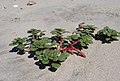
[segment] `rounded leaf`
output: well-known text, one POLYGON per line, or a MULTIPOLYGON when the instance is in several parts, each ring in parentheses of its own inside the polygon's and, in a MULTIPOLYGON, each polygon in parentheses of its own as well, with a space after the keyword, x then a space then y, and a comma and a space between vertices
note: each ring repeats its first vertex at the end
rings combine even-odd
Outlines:
POLYGON ((60 65, 59 63, 52 63, 51 65, 52 67, 57 69, 58 67, 59 69, 60 65))

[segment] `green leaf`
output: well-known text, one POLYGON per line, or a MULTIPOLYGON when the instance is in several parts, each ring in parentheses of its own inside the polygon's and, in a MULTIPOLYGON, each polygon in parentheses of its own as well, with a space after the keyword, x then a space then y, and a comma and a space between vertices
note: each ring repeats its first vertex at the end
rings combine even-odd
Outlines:
POLYGON ((63 55, 67 58, 70 54, 66 52, 61 54, 62 55, 63 55))
POLYGON ((59 63, 52 63, 51 65, 52 67, 57 69, 58 67, 59 69, 60 65, 59 63))
POLYGON ((31 34, 35 35, 40 32, 42 31, 40 30, 38 30, 33 28, 33 29, 28 30, 27 33, 31 33, 31 34))
POLYGON ((36 48, 32 48, 34 47, 30 48, 30 51, 36 51, 38 49, 36 48))
POLYGON ((50 51, 52 50, 45 50, 43 51, 44 57, 51 59, 50 60, 54 59, 52 58, 54 57, 52 52, 50 51))
POLYGON ((45 57, 41 56, 42 57, 37 58, 42 61, 43 64, 49 64, 49 59, 45 57))
POLYGON ((27 38, 18 38, 20 37, 16 38, 9 44, 10 46, 13 45, 17 45, 22 44, 27 41, 27 38))
POLYGON ((9 46, 13 46, 18 44, 16 41, 12 41, 9 45, 9 46))
POLYGON ((69 53, 62 53, 58 58, 59 61, 63 61, 66 60, 66 59, 69 55, 69 53))
POLYGON ((92 31, 96 29, 97 28, 93 25, 85 25, 84 28, 85 30, 92 31))
POLYGON ((61 35, 65 33, 69 33, 69 31, 65 31, 65 29, 60 28, 56 28, 50 32, 54 35, 61 35))
POLYGON ((119 33, 118 31, 117 36, 120 37, 120 32, 119 33))
POLYGON ((25 46, 22 44, 21 44, 16 47, 22 50, 24 50, 25 46))
POLYGON ((82 42, 80 42, 81 47, 82 46, 86 46, 86 44, 82 42))
POLYGON ((38 55, 40 55, 44 52, 42 51, 37 51, 35 53, 38 55))
POLYGON ((37 59, 41 61, 43 60, 42 56, 37 56, 37 59))
POLYGON ((67 40, 70 40, 71 38, 71 36, 68 36, 63 39, 67 40))
POLYGON ((60 56, 59 56, 58 59, 59 61, 63 61, 67 58, 60 56))
POLYGON ((42 60, 42 63, 45 64, 49 64, 49 60, 42 60))
POLYGON ((75 35, 71 35, 71 38, 75 40, 77 40, 79 38, 77 34, 73 34, 75 35))
POLYGON ((83 47, 93 43, 93 39, 92 36, 88 35, 83 35, 85 36, 81 36, 80 39, 80 45, 83 46, 83 47))
POLYGON ((53 61, 57 61, 58 59, 59 58, 55 57, 54 56, 53 61))

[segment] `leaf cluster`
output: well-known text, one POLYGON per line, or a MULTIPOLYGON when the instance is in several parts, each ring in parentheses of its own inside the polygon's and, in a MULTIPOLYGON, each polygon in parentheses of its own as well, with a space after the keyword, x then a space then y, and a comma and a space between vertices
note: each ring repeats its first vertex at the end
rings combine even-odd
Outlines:
POLYGON ((83 29, 88 31, 92 33, 95 31, 96 27, 93 25, 84 25, 83 29))
POLYGON ((24 50, 25 46, 24 44, 27 42, 27 38, 15 38, 9 45, 11 46, 15 46, 16 44, 16 47, 20 50, 24 50))
POLYGON ((120 37, 120 32, 115 31, 117 30, 111 29, 107 26, 105 27, 104 28, 104 29, 99 30, 96 35, 100 37, 98 38, 102 38, 102 40, 109 41, 117 40, 117 37, 120 37))
POLYGON ((68 33, 70 32, 65 30, 65 29, 60 28, 56 28, 50 32, 53 33, 51 34, 58 36, 60 36, 64 34, 64 33, 68 33))
POLYGON ((69 53, 61 53, 61 52, 57 50, 52 50, 46 49, 43 51, 36 52, 37 56, 38 59, 44 64, 49 64, 54 68, 59 68, 61 64, 60 63, 61 61, 65 61, 66 59, 69 55, 69 53))
MULTIPOLYGON (((69 53, 64 53, 66 52, 62 53, 62 52, 58 50, 59 43, 55 40, 54 40, 51 38, 47 37, 43 37, 44 33, 44 31, 39 30, 35 29, 31 29, 26 33, 31 33, 32 36, 31 37, 29 36, 26 38, 16 38, 12 41, 10 45, 16 46, 17 49, 25 51, 25 49, 29 49, 29 54, 30 52, 34 53, 34 57, 37 57, 38 60, 42 62, 42 63, 46 65, 50 65, 51 67, 56 68, 56 69, 60 67, 61 63, 62 62, 66 60, 66 59, 69 55, 69 53)), ((63 34, 65 31, 66 30, 60 29, 55 29, 59 34, 63 34)))
POLYGON ((79 24, 83 26, 82 30, 80 27, 76 28, 76 31, 73 32, 72 35, 68 36, 67 38, 68 40, 72 39, 72 41, 75 41, 80 40, 79 45, 80 43, 81 48, 88 47, 88 45, 93 43, 93 39, 94 35, 93 34, 96 28, 94 25, 87 25, 84 23, 79 24))
POLYGON ((27 33, 30 33, 33 39, 38 39, 43 36, 45 35, 45 31, 43 31, 36 29, 33 28, 33 29, 28 30, 27 33))
POLYGON ((39 49, 45 48, 49 48, 55 45, 57 43, 53 42, 53 44, 50 39, 48 37, 44 37, 38 40, 34 40, 30 45, 30 49, 31 51, 35 51, 39 49))

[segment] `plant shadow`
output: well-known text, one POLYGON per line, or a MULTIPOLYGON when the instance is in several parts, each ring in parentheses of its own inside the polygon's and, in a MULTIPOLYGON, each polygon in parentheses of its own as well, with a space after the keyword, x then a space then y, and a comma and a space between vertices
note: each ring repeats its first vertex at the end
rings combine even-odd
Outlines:
MULTIPOLYGON (((57 69, 50 66, 50 64, 44 64, 40 61, 36 61, 38 62, 35 62, 35 65, 39 66, 39 69, 46 69, 44 68, 49 67, 48 70, 52 72, 56 72, 57 69)), ((17 52, 17 54, 22 55, 26 53, 24 51, 17 48, 18 47, 14 47, 8 52, 17 52)), ((35 52, 31 51, 27 53, 29 54, 28 57, 29 58, 33 58, 34 60, 38 60, 36 55, 35 52)))
POLYGON ((17 52, 18 55, 22 55, 25 54, 24 50, 21 50, 16 47, 14 47, 8 52, 17 52))
POLYGON ((53 43, 54 41, 59 42, 60 39, 56 36, 52 36, 51 38, 48 38, 52 40, 53 43))
MULTIPOLYGON (((18 55, 22 55, 26 53, 24 52, 26 51, 18 49, 17 47, 13 47, 9 52, 17 52, 18 55)), ((29 58, 33 58, 34 60, 38 60, 35 54, 36 53, 31 51, 27 53, 29 54, 28 57, 29 58)))
POLYGON ((40 68, 38 69, 42 69, 40 70, 47 68, 45 67, 49 67, 48 70, 52 72, 56 72, 57 70, 57 69, 50 66, 50 64, 44 64, 40 61, 36 61, 38 62, 35 62, 35 66, 36 65, 40 68))
POLYGON ((34 58, 35 56, 35 52, 30 51, 29 54, 28 58, 34 58))
POLYGON ((74 45, 74 47, 80 50, 87 49, 88 49, 88 46, 81 46, 80 43, 78 43, 74 45))

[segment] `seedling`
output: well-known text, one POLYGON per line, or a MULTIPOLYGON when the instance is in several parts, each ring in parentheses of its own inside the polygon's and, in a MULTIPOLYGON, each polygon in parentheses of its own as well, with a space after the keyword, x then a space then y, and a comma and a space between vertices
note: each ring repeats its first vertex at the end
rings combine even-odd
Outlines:
POLYGON ((28 30, 27 33, 30 33, 33 39, 39 39, 39 37, 41 37, 46 34, 44 32, 46 31, 43 31, 36 29, 33 28, 33 29, 28 30))
POLYGON ((118 32, 115 30, 111 29, 107 26, 105 27, 104 28, 104 29, 98 31, 96 35, 96 37, 97 39, 102 41, 104 43, 110 43, 111 41, 118 40, 117 38, 120 37, 120 32, 118 32))
POLYGON ((94 25, 87 25, 84 23, 80 23, 78 26, 78 28, 76 28, 76 31, 72 32, 78 34, 81 36, 85 35, 89 35, 93 36, 92 32, 93 34, 96 28, 94 25))
MULTIPOLYGON (((89 40, 90 39, 87 35, 86 33, 84 34, 86 35, 82 34, 85 33, 80 31, 84 31, 85 30, 80 30, 79 32, 79 30, 74 34, 73 34, 70 36, 64 36, 64 33, 69 33, 71 32, 64 30, 66 29, 56 28, 52 31, 51 32, 53 36, 49 38, 50 37, 42 37, 45 35, 44 31, 43 31, 36 29, 31 29, 26 32, 32 34, 26 38, 18 38, 14 39, 10 45, 17 45, 16 47, 20 50, 24 51, 25 52, 32 53, 30 52, 34 53, 34 57, 37 57, 38 60, 42 62, 42 64, 49 65, 54 68, 59 68, 61 64, 61 62, 65 61, 66 59, 69 55, 69 53, 73 55, 74 54, 76 54, 73 52, 76 52, 85 58, 86 56, 81 50, 76 48, 75 45, 79 43, 81 43, 81 45, 85 44, 82 42, 88 43, 86 42, 90 43, 89 40), (68 38, 67 40, 65 39, 68 38)), ((88 27, 86 27, 85 32, 89 33, 90 28, 88 27)))
POLYGON ((18 52, 18 54, 24 54, 25 52, 24 53, 25 45, 26 41, 27 43, 27 38, 16 38, 8 45, 12 46, 16 46, 11 50, 11 53, 14 49, 15 52, 18 52))
POLYGON ((79 44, 81 48, 81 49, 86 48, 88 48, 88 45, 93 43, 93 40, 92 42, 94 35, 95 34, 93 34, 96 28, 94 25, 86 25, 85 23, 81 23, 78 25, 79 27, 75 29, 77 30, 73 32, 73 36, 72 34, 71 37, 73 41, 80 40, 79 43, 79 44))
POLYGON ((16 45, 16 47, 20 50, 24 50, 25 46, 26 45, 24 45, 27 40, 27 38, 16 38, 8 45, 12 46, 16 45))

